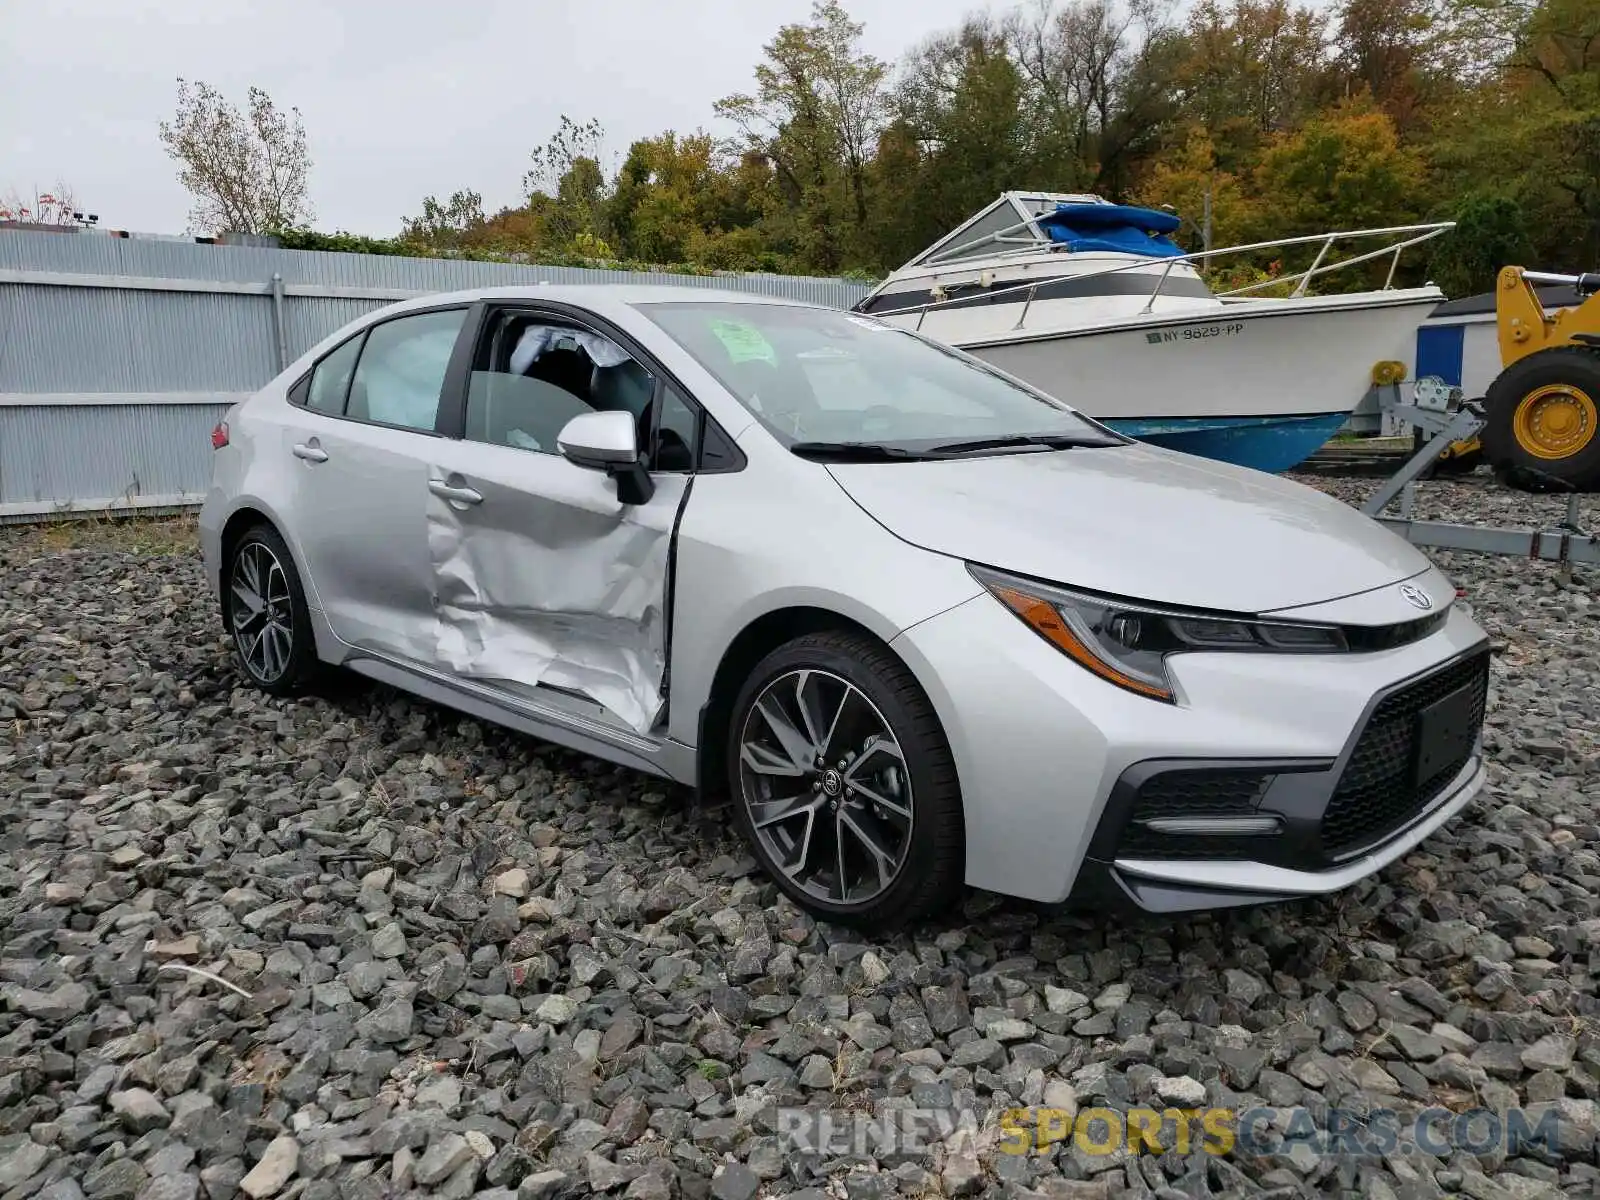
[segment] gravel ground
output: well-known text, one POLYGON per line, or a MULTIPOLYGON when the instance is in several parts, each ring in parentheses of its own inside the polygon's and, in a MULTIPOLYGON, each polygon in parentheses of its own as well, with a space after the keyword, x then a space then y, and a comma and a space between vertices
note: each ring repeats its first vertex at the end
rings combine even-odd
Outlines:
MULTIPOLYGON (((1166 922, 1117 922, 974 896, 942 926, 879 942, 816 924, 777 898, 715 813, 693 812, 684 791, 354 682, 311 702, 279 703, 242 685, 228 658, 186 522, 0 532, 0 1199, 471 1196, 548 1200, 594 1192, 635 1200, 749 1200, 754 1196, 1192 1196, 1532 1197, 1600 1195, 1600 611, 1592 577, 1563 585, 1550 564, 1440 555, 1499 646, 1489 721, 1491 787, 1468 812, 1403 861, 1330 901, 1166 922), (994 1121, 1000 1109, 1041 1104, 1057 1110, 1273 1105, 1252 1152, 1092 1153, 1104 1127, 1027 1154, 1001 1153, 994 1121), (1388 1109, 1401 1123, 1428 1106, 1556 1114, 1559 1137, 1506 1152, 1479 1142, 1332 1156, 1276 1136, 1388 1109), (926 1155, 909 1146, 807 1151, 780 1137, 779 1104, 870 1112, 945 1109, 977 1120, 926 1155)), ((1513 497, 1475 480, 1423 485, 1422 514, 1507 521, 1560 512, 1559 500, 1513 497)), ((1372 482, 1317 480, 1316 485, 1357 500, 1372 482)))

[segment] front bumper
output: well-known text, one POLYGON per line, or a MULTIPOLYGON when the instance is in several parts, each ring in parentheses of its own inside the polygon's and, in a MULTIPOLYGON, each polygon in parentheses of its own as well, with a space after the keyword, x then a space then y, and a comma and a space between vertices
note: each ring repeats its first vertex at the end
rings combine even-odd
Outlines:
POLYGON ((1466 806, 1481 791, 1487 772, 1480 750, 1459 770, 1439 798, 1420 807, 1388 835, 1363 852, 1324 869, 1284 867, 1247 858, 1172 859, 1119 856, 1109 861, 1087 856, 1075 883, 1071 897, 1078 902, 1113 905, 1153 913, 1176 913, 1255 905, 1329 894, 1341 890, 1374 873, 1410 851, 1466 806))
POLYGON ((1165 911, 1219 907, 1337 891, 1390 863, 1428 836, 1481 790, 1485 776, 1481 735, 1489 684, 1489 650, 1485 645, 1389 687, 1373 698, 1337 760, 1139 763, 1120 776, 1104 808, 1074 891, 1101 900, 1129 901, 1146 910, 1165 911), (1456 695, 1466 701, 1450 732, 1461 739, 1436 760, 1417 761, 1417 718, 1429 708, 1456 695))
POLYGON ((894 644, 929 691, 955 755, 966 812, 968 885, 1048 903, 1080 898, 1129 903, 1148 912, 1172 912, 1262 903, 1341 890, 1404 854, 1472 800, 1485 782, 1481 730, 1489 683, 1487 638, 1466 612, 1454 608, 1438 631, 1416 642, 1373 653, 1322 656, 1195 654, 1172 660, 1183 703, 1162 705, 1106 684, 1054 650, 986 595, 907 631, 894 644), (1420 771, 1413 739, 1419 712, 1452 695, 1463 703, 1451 722, 1457 736, 1420 771), (1215 821, 1210 832, 1193 826, 1194 819, 1215 821))

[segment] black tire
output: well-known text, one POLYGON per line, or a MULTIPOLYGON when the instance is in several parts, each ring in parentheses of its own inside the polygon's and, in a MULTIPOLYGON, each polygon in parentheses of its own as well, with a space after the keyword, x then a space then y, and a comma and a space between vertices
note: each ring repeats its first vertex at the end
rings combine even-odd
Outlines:
POLYGON ((828 631, 798 637, 768 654, 750 673, 733 704, 728 734, 727 775, 736 821, 747 845, 779 889, 814 917, 845 925, 888 931, 937 916, 962 896, 964 875, 964 819, 958 779, 950 747, 928 697, 904 664, 879 642, 855 633, 828 631), (751 709, 770 683, 803 668, 826 673, 850 685, 869 700, 899 745, 910 787, 911 830, 898 873, 881 893, 863 902, 841 903, 824 899, 804 889, 786 874, 757 836, 744 784, 741 760, 744 732, 751 709))
POLYGON ((1455 453, 1436 464, 1438 472, 1443 475, 1458 476, 1469 474, 1477 468, 1483 460, 1481 447, 1461 452, 1455 453))
POLYGON ((321 663, 317 657, 313 632, 304 591, 291 553, 279 533, 265 522, 250 526, 233 544, 223 567, 224 625, 229 635, 235 661, 250 684, 271 695, 288 697, 302 694, 322 677, 321 663), (287 627, 290 644, 281 669, 274 673, 254 666, 247 650, 249 631, 236 628, 239 612, 234 599, 233 583, 240 560, 253 553, 255 547, 263 548, 280 569, 287 592, 287 627))
POLYGON ((1530 452, 1519 440, 1516 427, 1518 410, 1525 398, 1540 389, 1563 384, 1582 392, 1593 405, 1600 405, 1600 350, 1577 346, 1566 346, 1539 351, 1513 364, 1499 375, 1487 390, 1485 409, 1486 424, 1481 436, 1486 457, 1500 482, 1518 490, 1534 492, 1600 492, 1600 427, 1588 426, 1588 441, 1563 458, 1544 458, 1530 452))

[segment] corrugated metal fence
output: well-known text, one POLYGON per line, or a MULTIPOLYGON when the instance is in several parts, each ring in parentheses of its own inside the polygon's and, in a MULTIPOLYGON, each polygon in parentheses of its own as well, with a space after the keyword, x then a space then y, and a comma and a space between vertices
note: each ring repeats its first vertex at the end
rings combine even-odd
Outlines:
POLYGON ((468 287, 543 281, 553 284, 654 283, 735 289, 847 307, 866 294, 867 286, 844 280, 759 274, 696 276, 302 251, 109 236, 90 232, 53 234, 0 229, 0 523, 65 512, 171 508, 197 503, 209 479, 209 431, 229 405, 253 391, 324 336, 367 311, 409 296, 468 287))

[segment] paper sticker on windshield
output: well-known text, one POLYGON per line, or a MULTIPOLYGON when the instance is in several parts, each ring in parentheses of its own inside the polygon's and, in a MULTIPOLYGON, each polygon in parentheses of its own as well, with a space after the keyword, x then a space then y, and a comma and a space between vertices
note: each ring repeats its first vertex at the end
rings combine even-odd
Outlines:
POLYGON ((888 331, 896 328, 884 322, 855 315, 847 315, 846 319, 852 323, 872 331, 888 331))
POLYGON ((751 325, 740 322, 718 320, 712 322, 711 327, 713 333, 727 350, 733 362, 760 361, 776 363, 776 356, 774 350, 759 331, 751 325))

